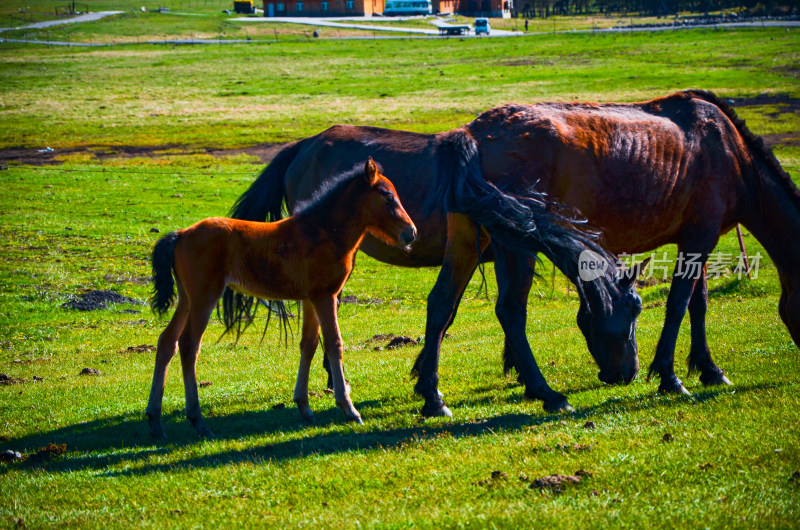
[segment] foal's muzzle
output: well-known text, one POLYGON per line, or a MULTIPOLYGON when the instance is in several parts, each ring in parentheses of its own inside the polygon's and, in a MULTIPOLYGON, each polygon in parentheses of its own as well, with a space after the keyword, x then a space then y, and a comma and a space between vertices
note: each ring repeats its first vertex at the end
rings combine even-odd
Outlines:
POLYGON ((403 245, 406 246, 410 245, 416 238, 417 232, 415 227, 411 227, 411 228, 404 231, 403 232, 400 237, 400 240, 403 245))

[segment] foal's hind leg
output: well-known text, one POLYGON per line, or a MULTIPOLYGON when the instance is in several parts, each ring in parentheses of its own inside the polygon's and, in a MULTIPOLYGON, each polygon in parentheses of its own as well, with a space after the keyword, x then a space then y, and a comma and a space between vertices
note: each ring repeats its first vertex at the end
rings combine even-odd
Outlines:
POLYGON ((313 301, 313 305, 322 330, 325 352, 330 362, 334 386, 334 396, 337 404, 344 412, 348 420, 363 423, 360 415, 352 404, 344 378, 342 362, 342 340, 338 326, 336 302, 335 297, 331 297, 313 301))
POLYGON ((160 336, 158 342, 154 372, 146 413, 151 429, 151 435, 155 438, 166 438, 161 422, 162 404, 165 381, 168 365, 176 352, 178 340, 185 326, 188 315, 188 303, 185 296, 179 296, 179 302, 172 318, 167 326, 160 336))
POLYGON ((700 372, 700 380, 705 386, 726 385, 732 384, 724 375, 724 371, 717 366, 712 359, 707 341, 706 330, 707 294, 707 278, 704 269, 702 277, 695 285, 688 307, 691 326, 691 347, 689 357, 689 373, 700 372))
POLYGON ((185 391, 186 415, 200 436, 210 438, 214 436, 203 420, 200 408, 196 374, 196 364, 201 344, 202 338, 212 312, 216 299, 200 304, 193 304, 187 324, 179 339, 179 345, 185 391))
POLYGON ((319 322, 312 304, 307 301, 303 301, 303 323, 301 343, 301 356, 296 384, 294 391, 294 400, 297 405, 303 419, 311 423, 314 419, 314 415, 309 405, 309 397, 308 388, 309 374, 312 361, 319 342, 319 322))

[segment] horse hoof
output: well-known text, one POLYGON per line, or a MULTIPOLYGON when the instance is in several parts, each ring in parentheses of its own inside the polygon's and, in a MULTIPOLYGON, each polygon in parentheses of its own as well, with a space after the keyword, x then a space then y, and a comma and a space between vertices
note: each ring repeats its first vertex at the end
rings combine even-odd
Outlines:
POLYGON ((197 432, 200 438, 207 439, 214 439, 214 434, 207 426, 203 425, 197 428, 197 432))
POLYGON ((360 416, 356 416, 358 417, 354 417, 348 418, 348 422, 356 423, 360 425, 363 425, 364 422, 360 416))
POLYGON ((681 384, 683 383, 678 382, 677 385, 667 385, 661 384, 658 391, 661 394, 690 395, 690 392, 681 384))
POLYGON ((722 374, 715 374, 712 376, 707 378, 701 377, 701 382, 706 386, 731 386, 732 382, 726 377, 722 374))
POLYGON ((151 437, 154 439, 167 439, 167 436, 163 430, 163 429, 159 428, 157 429, 152 429, 151 432, 151 437))
POLYGON ((422 408, 421 413, 423 417, 452 417, 452 413, 446 405, 442 404, 439 406, 430 406, 427 404, 422 408))
POLYGON ((566 412, 574 412, 575 409, 569 404, 567 398, 562 396, 560 398, 543 402, 543 407, 545 411, 549 413, 566 412))

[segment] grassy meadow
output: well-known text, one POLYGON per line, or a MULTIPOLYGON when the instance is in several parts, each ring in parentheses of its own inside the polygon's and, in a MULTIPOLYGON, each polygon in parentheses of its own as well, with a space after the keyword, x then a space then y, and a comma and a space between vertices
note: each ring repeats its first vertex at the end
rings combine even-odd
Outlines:
MULTIPOLYGON (((800 513, 800 375, 800 356, 776 312, 780 289, 774 266, 753 237, 745 238, 750 255, 762 254, 757 279, 740 280, 730 275, 710 281, 708 328, 712 354, 735 386, 706 389, 693 377, 682 377, 692 396, 656 396, 657 383, 644 378, 662 327, 667 284, 653 280, 639 290, 646 304, 637 329, 643 373, 629 387, 604 386, 574 321, 579 302, 573 289, 545 263, 530 296, 528 326, 530 344, 550 386, 567 394, 576 412, 551 415, 522 398, 523 388, 500 372, 503 336, 493 310, 497 291, 491 263, 486 268, 489 295, 480 294, 474 277, 442 348, 441 387, 454 418, 421 419, 409 372, 421 345, 388 350, 386 334, 423 337, 427 296, 439 270, 394 268, 361 255, 344 293, 359 301, 341 305, 340 320, 353 401, 365 425, 348 425, 325 389, 324 371, 317 360, 312 368, 311 401, 318 423, 304 425, 291 401, 298 359, 297 325, 286 347, 275 326, 262 339, 259 323, 235 344, 212 322, 197 366, 202 410, 217 439, 200 441, 183 415, 184 398, 178 358, 168 376, 164 402, 166 441, 151 441, 144 417, 157 338, 164 325, 148 310, 149 252, 160 235, 211 215, 224 215, 265 164, 248 148, 310 136, 336 122, 433 132, 463 124, 484 109, 508 101, 644 99, 691 87, 710 89, 732 101, 753 132, 767 136, 784 168, 800 183, 799 30, 702 30, 646 35, 556 35, 503 39, 352 41, 325 39, 219 46, 123 45, 95 50, 0 44, 0 374, 0 451, 20 451, 29 460, 0 463, 0 525, 40 527, 525 527, 796 527, 800 513), (95 288, 138 300, 93 311, 66 309, 62 305, 95 288), (530 487, 536 478, 581 470, 592 475, 560 492, 530 487), (80 376, 85 367, 101 373, 80 376)), ((125 31, 124 17, 66 29, 113 41, 125 31)), ((689 345, 688 318, 680 334, 676 358, 681 377, 689 345)), ((719 253, 739 252, 734 232, 721 239, 719 253)), ((163 31, 154 17, 142 33, 163 31)))

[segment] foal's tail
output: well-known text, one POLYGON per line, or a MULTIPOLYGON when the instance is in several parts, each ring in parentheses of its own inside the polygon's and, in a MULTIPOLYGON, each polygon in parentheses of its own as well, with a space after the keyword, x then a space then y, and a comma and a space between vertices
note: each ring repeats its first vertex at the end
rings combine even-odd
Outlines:
POLYGON ((158 316, 162 316, 171 307, 175 300, 175 283, 173 278, 174 250, 179 238, 179 232, 172 232, 162 237, 156 244, 153 250, 151 259, 153 276, 153 283, 152 296, 150 302, 151 307, 158 316))

